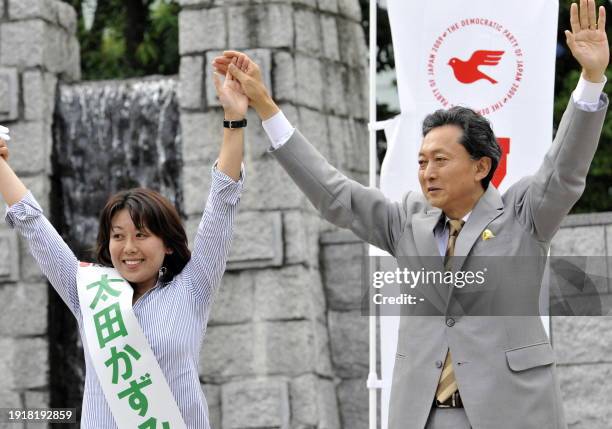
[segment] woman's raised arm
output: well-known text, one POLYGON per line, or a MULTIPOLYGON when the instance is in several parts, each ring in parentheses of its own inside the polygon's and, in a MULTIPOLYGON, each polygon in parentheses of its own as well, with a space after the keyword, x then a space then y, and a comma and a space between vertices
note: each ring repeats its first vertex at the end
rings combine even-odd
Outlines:
MULTIPOLYGON (((79 311, 79 304, 76 286, 76 277, 78 261, 72 252, 55 229, 45 217, 41 208, 25 186, 8 164, 9 152, 5 139, 6 135, 0 135, 0 193, 9 208, 6 215, 6 220, 10 227, 15 228, 27 242, 31 253, 44 274, 75 316, 79 311)), ((0 128, 0 134, 4 134, 0 128)))

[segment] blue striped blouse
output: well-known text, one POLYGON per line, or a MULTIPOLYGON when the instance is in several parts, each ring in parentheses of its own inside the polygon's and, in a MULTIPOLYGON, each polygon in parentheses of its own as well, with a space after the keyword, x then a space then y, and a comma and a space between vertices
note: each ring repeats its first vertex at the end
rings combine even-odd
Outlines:
MULTIPOLYGON (((213 167, 211 191, 196 235, 191 259, 180 273, 169 283, 159 283, 136 301, 133 307, 134 312, 165 376, 188 428, 209 429, 208 408, 199 380, 198 365, 200 351, 212 302, 224 271, 231 241, 233 223, 242 190, 244 176, 237 182, 213 167)), ((30 250, 42 271, 77 319, 80 334, 86 350, 82 316, 80 310, 76 279, 78 262, 73 253, 44 215, 41 207, 29 192, 22 200, 9 208, 6 214, 6 220, 10 227, 15 228, 29 244, 30 250)), ((97 375, 87 352, 85 352, 86 373, 81 422, 81 429, 106 429, 117 428, 102 391, 97 375)))

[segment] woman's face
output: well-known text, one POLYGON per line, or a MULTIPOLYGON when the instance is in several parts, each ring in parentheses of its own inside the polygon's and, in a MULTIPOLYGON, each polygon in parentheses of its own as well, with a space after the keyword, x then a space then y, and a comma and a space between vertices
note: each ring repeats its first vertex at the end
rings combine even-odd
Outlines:
POLYGON ((112 219, 109 246, 109 250, 113 265, 126 280, 139 287, 148 289, 154 286, 157 280, 158 274, 166 255, 173 252, 165 246, 163 240, 146 229, 140 230, 135 226, 127 209, 122 209, 115 214, 112 219))

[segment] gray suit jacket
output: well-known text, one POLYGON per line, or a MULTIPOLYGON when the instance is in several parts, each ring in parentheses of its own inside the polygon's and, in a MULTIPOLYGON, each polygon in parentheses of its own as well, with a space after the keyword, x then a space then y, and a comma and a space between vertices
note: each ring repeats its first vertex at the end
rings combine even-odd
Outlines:
MULTIPOLYGON (((538 316, 491 317, 487 316, 465 316, 460 305, 447 306, 452 294, 462 294, 465 290, 440 286, 424 291, 431 305, 440 310, 439 316, 412 315, 401 318, 391 397, 389 421, 391 429, 424 429, 448 348, 451 352, 456 378, 467 415, 474 429, 558 429, 566 427, 553 350, 538 316)), ((474 208, 457 240, 455 253, 459 258, 458 267, 468 267, 476 255, 515 255, 545 257, 551 241, 562 220, 583 192, 587 173, 596 150, 607 107, 607 97, 602 95, 605 106, 596 112, 581 111, 571 101, 564 115, 554 141, 536 175, 524 178, 513 185, 502 195, 491 185, 474 208), (488 228, 497 236, 493 239, 481 240, 481 233, 488 228)), ((297 130, 290 140, 272 153, 325 219, 341 227, 349 228, 361 238, 395 256, 400 266, 429 265, 442 270, 442 261, 434 240, 433 230, 442 212, 431 206, 420 192, 408 192, 401 203, 390 202, 379 190, 365 187, 346 177, 329 164, 297 130)), ((492 306, 501 297, 487 297, 492 306)), ((515 287, 510 281, 504 288, 515 287)))

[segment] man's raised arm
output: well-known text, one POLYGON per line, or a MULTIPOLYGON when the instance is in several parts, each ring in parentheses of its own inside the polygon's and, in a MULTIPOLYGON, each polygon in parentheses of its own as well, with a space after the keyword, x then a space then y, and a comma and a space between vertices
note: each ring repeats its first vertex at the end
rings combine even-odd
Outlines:
POLYGON ((571 31, 565 31, 568 46, 574 57, 582 67, 581 78, 560 123, 554 142, 546 155, 542 165, 532 179, 526 191, 526 196, 517 207, 521 218, 530 226, 539 240, 550 241, 560 225, 562 220, 583 193, 589 168, 595 154, 603 125, 608 103, 607 96, 601 92, 606 82, 605 73, 610 57, 610 47, 605 29, 606 15, 604 6, 599 8, 599 20, 596 16, 595 0, 580 0, 580 7, 575 3, 571 4, 570 15, 571 31))
POLYGON ((241 83, 243 90, 248 97, 250 106, 254 108, 262 121, 263 126, 270 139, 273 149, 272 154, 325 219, 340 227, 349 228, 364 240, 392 254, 395 254, 395 244, 406 221, 406 212, 401 205, 390 201, 377 189, 365 187, 357 182, 346 177, 330 164, 285 117, 271 97, 264 83, 258 65, 242 53, 235 51, 225 51, 223 55, 213 59, 213 65, 218 72, 223 73, 227 71, 241 83))

